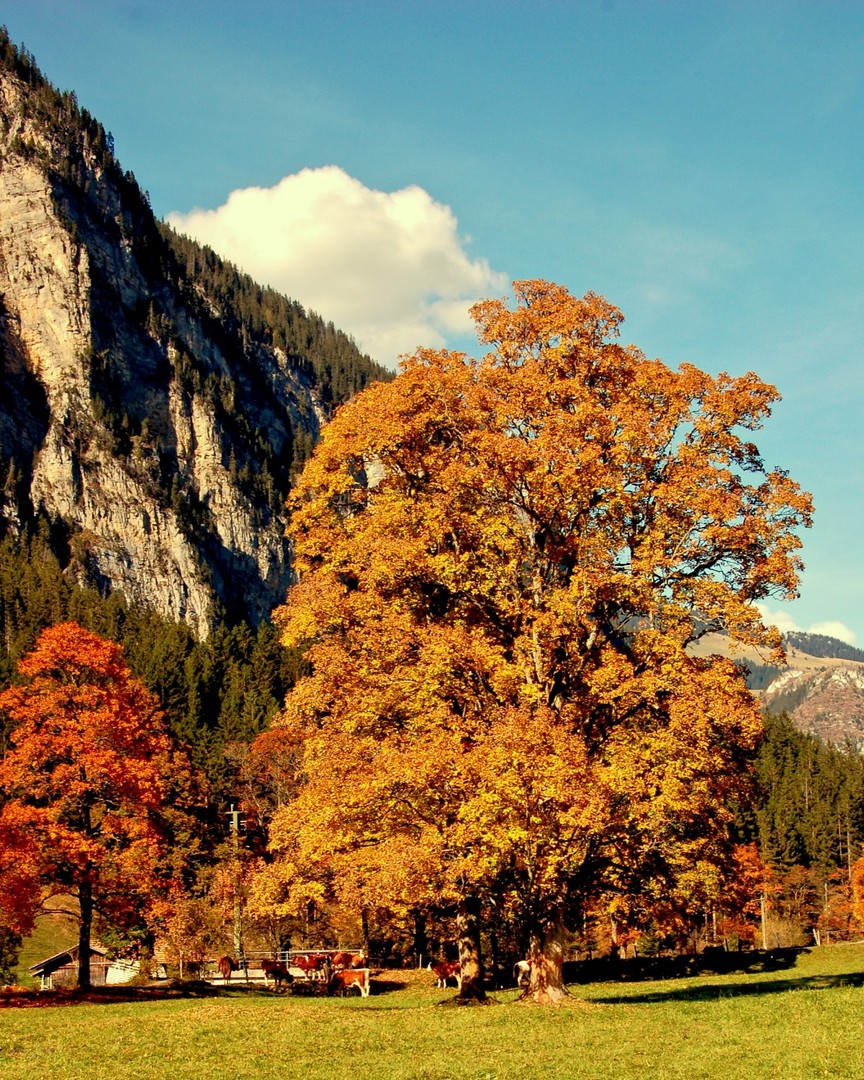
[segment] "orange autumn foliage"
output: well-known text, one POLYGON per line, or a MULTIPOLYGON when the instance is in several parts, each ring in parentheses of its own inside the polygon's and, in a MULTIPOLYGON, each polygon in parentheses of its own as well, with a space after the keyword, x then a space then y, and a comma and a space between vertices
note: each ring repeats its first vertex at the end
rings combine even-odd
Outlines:
POLYGON ((864 926, 864 856, 851 865, 849 877, 851 889, 851 908, 852 914, 860 926, 864 926))
POLYGON ((533 280, 515 284, 516 308, 491 300, 473 308, 481 340, 493 350, 479 361, 458 353, 419 350, 392 384, 372 386, 336 415, 293 495, 290 531, 300 578, 280 615, 286 645, 307 644, 312 673, 290 692, 282 722, 303 746, 303 784, 296 799, 273 815, 269 894, 299 901, 322 879, 344 889, 360 879, 370 895, 389 889, 416 903, 506 887, 531 940, 534 999, 561 996, 561 924, 566 914, 605 890, 633 896, 642 880, 702 904, 718 893, 729 848, 730 801, 746 793, 745 761, 761 733, 758 712, 733 662, 692 658, 686 647, 708 629, 772 650, 780 639, 763 626, 753 603, 769 595, 793 595, 799 569, 797 527, 809 523, 810 499, 781 470, 766 470, 747 435, 766 418, 777 392, 754 375, 713 377, 687 364, 675 370, 615 341, 621 313, 597 295, 575 298, 560 286, 533 280))
MULTIPOLYGON (((120 647, 70 622, 46 629, 18 668, 26 682, 0 693, 0 708, 11 717, 10 748, 0 764, 0 865, 14 869, 1 877, 0 906, 7 924, 26 931, 32 924, 35 902, 42 887, 75 894, 81 907, 81 956, 87 956, 93 917, 99 915, 120 926, 166 875, 162 817, 168 802, 188 778, 188 765, 172 744, 157 700, 126 668, 120 647)), ((81 979, 89 982, 89 968, 81 964, 81 979)))

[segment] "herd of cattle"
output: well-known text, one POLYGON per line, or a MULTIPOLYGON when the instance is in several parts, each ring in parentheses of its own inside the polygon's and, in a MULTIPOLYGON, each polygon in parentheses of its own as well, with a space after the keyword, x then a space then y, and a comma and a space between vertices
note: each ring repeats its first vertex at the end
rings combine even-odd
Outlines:
MULTIPOLYGON (((295 983, 321 990, 329 995, 346 993, 354 988, 363 996, 369 996, 369 970, 364 952, 335 951, 291 954, 287 960, 276 960, 265 957, 259 961, 265 984, 269 986, 271 981, 275 990, 283 990, 295 983)), ((233 957, 226 955, 219 958, 217 968, 223 981, 228 982, 239 966, 233 957)), ((247 975, 250 966, 247 961, 247 975)))
MULTIPOLYGON (((274 991, 284 990, 293 985, 299 989, 301 985, 331 995, 345 995, 355 989, 363 996, 368 996, 370 991, 370 970, 364 952, 330 951, 328 952, 291 953, 286 960, 260 959, 260 967, 267 987, 272 980, 274 991)), ((461 991, 462 976, 460 963, 456 961, 431 961, 427 969, 434 975, 437 987, 445 988, 451 979, 461 991)), ((223 981, 228 982, 239 966, 233 957, 226 955, 219 958, 217 967, 223 981)), ((513 979, 519 987, 527 985, 530 978, 530 963, 522 959, 513 966, 513 979)))

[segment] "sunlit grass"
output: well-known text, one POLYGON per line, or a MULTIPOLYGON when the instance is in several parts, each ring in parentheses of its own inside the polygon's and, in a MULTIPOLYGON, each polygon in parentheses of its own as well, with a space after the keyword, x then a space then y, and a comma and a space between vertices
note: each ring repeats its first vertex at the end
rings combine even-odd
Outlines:
MULTIPOLYGON (((38 918, 34 932, 24 940, 13 982, 26 986, 36 985, 29 972, 29 967, 77 943, 78 935, 78 924, 70 917, 55 914, 38 918)), ((57 906, 74 908, 75 903, 71 898, 61 897, 57 899, 57 906)))
POLYGON ((792 967, 768 973, 711 976, 659 982, 601 983, 572 988, 580 1000, 575 1005, 552 1009, 512 1004, 515 992, 498 993, 499 1007, 467 1009, 439 1008, 444 993, 422 985, 364 999, 314 999, 234 990, 217 998, 0 1011, 0 1076, 14 1080, 42 1076, 120 1080, 165 1077, 231 1080, 244 1076, 324 1080, 397 1078, 401 1080, 524 1080, 528 1078, 724 1078, 782 1077, 786 1080, 864 1076, 864 1043, 861 1026, 864 985, 864 946, 839 946, 799 954, 792 967))

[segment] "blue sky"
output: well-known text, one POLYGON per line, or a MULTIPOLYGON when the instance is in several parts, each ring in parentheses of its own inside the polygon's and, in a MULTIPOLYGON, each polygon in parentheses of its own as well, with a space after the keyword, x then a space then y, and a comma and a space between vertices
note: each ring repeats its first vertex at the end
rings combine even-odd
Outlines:
POLYGON ((861 570, 864 347, 864 8, 860 3, 488 2, 300 0, 251 4, 6 0, 2 15, 13 40, 27 45, 52 83, 69 90, 113 132, 118 156, 150 193, 154 209, 356 335, 359 343, 385 362, 421 344, 466 347, 464 311, 475 296, 501 294, 510 279, 541 277, 608 296, 626 315, 622 337, 672 365, 687 361, 714 372, 753 370, 778 386, 784 398, 758 440, 768 463, 783 466, 815 496, 816 522, 805 538, 802 598, 772 609, 805 630, 839 622, 838 632, 864 646, 864 574, 861 570))

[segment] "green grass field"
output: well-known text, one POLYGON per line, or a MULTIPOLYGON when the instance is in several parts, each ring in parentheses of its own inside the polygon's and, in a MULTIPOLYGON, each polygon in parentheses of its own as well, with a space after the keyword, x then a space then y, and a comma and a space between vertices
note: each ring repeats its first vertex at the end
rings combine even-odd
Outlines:
POLYGON ((366 999, 319 999, 234 989, 212 998, 0 1010, 0 1076, 4 1080, 165 1078, 219 1080, 251 1077, 320 1080, 402 1080, 576 1078, 627 1080, 631 1078, 776 1078, 864 1077, 864 946, 849 945, 804 951, 789 967, 769 973, 717 975, 659 982, 599 983, 573 988, 578 1003, 556 1009, 512 1004, 515 992, 498 993, 498 1008, 439 1008, 443 993, 420 982, 366 999))

